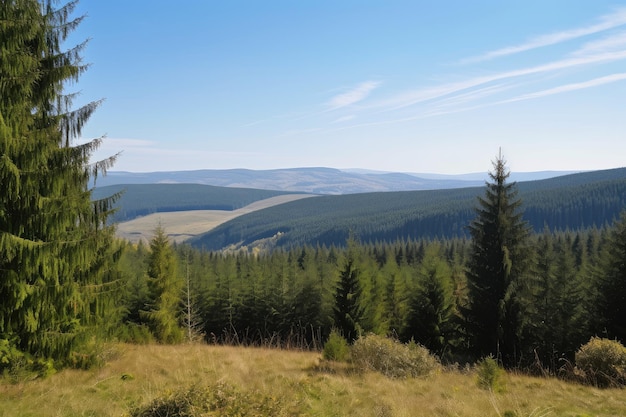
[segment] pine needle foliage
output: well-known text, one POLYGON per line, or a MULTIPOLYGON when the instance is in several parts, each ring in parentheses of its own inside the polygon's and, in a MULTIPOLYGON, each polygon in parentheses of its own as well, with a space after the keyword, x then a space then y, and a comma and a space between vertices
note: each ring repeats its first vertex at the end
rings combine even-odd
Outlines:
POLYGON ((150 251, 148 267, 148 286, 150 294, 150 300, 144 315, 156 339, 163 343, 177 343, 183 340, 184 334, 180 324, 179 318, 181 311, 182 294, 184 283, 178 273, 177 259, 163 227, 160 225, 156 228, 154 237, 150 242, 150 251))
POLYGON ((609 337, 614 338, 626 344, 626 209, 621 214, 621 218, 616 221, 609 237, 609 246, 602 267, 602 272, 600 276, 598 285, 600 294, 598 299, 597 306, 602 327, 605 329, 609 337))
POLYGON ((520 353, 520 341, 523 325, 524 291, 532 254, 528 241, 530 234, 529 227, 522 217, 521 206, 522 202, 518 197, 515 183, 508 183, 507 179, 510 173, 506 167, 506 162, 500 153, 493 163, 494 170, 489 174, 492 181, 487 183, 484 197, 479 197, 476 217, 468 227, 472 236, 471 251, 467 272, 469 303, 469 308, 466 312, 467 324, 474 352, 482 356, 492 355, 502 360, 505 366, 517 364, 520 353))
POLYGON ((74 143, 86 122, 101 102, 96 101, 75 109, 71 105, 76 95, 64 92, 67 82, 75 82, 87 67, 80 61, 85 42, 67 50, 62 45, 83 18, 71 18, 77 2, 73 1, 56 8, 56 1, 17 0, 0 2, 0 48, 2 55, 0 62, 0 338, 29 355, 63 361, 68 359, 73 346, 81 340, 79 336, 111 316, 112 300, 110 296, 115 286, 116 274, 113 267, 118 250, 114 243, 113 230, 106 222, 116 195, 93 202, 91 198, 90 179, 104 173, 113 164, 115 156, 91 165, 88 159, 101 143, 101 137, 80 145, 74 143))
POLYGON ((359 270, 356 265, 356 241, 351 238, 348 242, 348 251, 344 266, 340 273, 339 281, 337 285, 334 297, 335 303, 333 309, 334 326, 349 343, 352 343, 359 338, 362 330, 362 322, 364 315, 364 308, 362 304, 362 287, 359 275, 359 270))

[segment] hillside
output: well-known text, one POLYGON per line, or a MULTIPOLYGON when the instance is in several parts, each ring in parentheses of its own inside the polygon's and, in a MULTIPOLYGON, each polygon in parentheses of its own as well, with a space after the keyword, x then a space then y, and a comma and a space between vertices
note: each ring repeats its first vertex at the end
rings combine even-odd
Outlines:
POLYGON ((153 237, 155 228, 160 224, 164 229, 172 242, 181 242, 201 234, 239 216, 258 210, 295 200, 315 196, 308 194, 285 194, 256 201, 250 204, 235 210, 185 210, 170 212, 156 212, 117 224, 117 236, 134 243, 140 240, 147 242, 153 237))
POLYGON ((244 188, 219 187, 199 184, 119 184, 115 185, 96 187, 93 193, 93 199, 98 199, 118 193, 122 193, 115 205, 117 211, 112 220, 117 222, 121 222, 155 213, 171 212, 195 210, 210 210, 231 211, 239 209, 257 201, 283 195, 295 194, 290 192, 244 188))
MULTIPOLYGON (((364 241, 388 241, 405 238, 467 237, 466 227, 473 218, 476 198, 484 193, 481 187, 448 190, 374 193, 328 196, 296 201, 262 210, 238 217, 190 241, 194 246, 212 250, 219 250, 226 247, 254 245, 257 241, 273 238, 274 246, 287 247, 306 244, 342 245, 351 231, 364 241)), ((524 202, 525 216, 535 231, 541 231, 546 225, 554 230, 576 229, 595 226, 600 227, 613 221, 626 206, 626 168, 569 175, 550 179, 518 183, 519 195, 524 202)))

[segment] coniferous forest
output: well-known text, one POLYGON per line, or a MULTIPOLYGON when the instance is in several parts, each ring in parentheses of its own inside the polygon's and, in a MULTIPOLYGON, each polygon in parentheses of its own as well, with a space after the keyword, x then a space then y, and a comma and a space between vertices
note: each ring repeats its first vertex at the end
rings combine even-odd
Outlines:
MULTIPOLYGON (((513 211, 523 208, 519 200, 505 201, 515 186, 505 183, 501 191, 494 182, 490 187, 472 226, 473 239, 429 240, 420 239, 360 245, 357 238, 351 238, 341 247, 307 246, 261 254, 206 252, 184 245, 171 246, 176 256, 169 260, 177 265, 179 308, 171 311, 172 317, 178 315, 184 338, 200 338, 212 343, 320 349, 332 329, 337 329, 350 341, 363 334, 375 333, 422 344, 446 361, 465 362, 492 355, 510 367, 528 368, 534 366, 554 370, 573 360, 575 352, 593 336, 625 340, 623 308, 624 257, 626 218, 607 228, 555 233, 548 230, 533 235, 513 211), (504 213, 491 204, 497 201, 504 206, 504 213)), ((125 245, 120 263, 124 281, 121 338, 138 342, 161 340, 167 335, 154 330, 160 327, 148 318, 147 308, 155 297, 151 284, 155 244, 164 245, 160 232, 151 244, 125 245)))
POLYGON ((351 343, 363 335, 374 333, 421 344, 447 362, 468 363, 491 355, 508 368, 555 371, 574 360, 574 353, 593 336, 626 341, 626 214, 607 227, 555 232, 548 226, 538 234, 524 219, 524 201, 519 198, 516 184, 508 181, 509 170, 502 154, 495 157, 490 179, 476 203, 467 238, 436 239, 417 236, 395 241, 363 242, 354 234, 340 245, 294 246, 260 253, 203 251, 188 245, 173 245, 159 225, 151 242, 134 245, 117 240, 109 220, 117 194, 93 201, 90 181, 113 165, 114 157, 95 163, 88 163, 101 138, 80 145, 74 142, 99 102, 72 108, 73 94, 64 88, 86 70, 80 58, 84 43, 65 51, 60 46, 81 19, 69 20, 75 1, 56 8, 53 1, 24 0, 0 3, 0 36, 3 56, 0 73, 0 369, 27 362, 40 373, 64 366, 87 367, 96 360, 96 344, 107 341, 177 343, 186 341, 320 350, 334 329, 351 343))

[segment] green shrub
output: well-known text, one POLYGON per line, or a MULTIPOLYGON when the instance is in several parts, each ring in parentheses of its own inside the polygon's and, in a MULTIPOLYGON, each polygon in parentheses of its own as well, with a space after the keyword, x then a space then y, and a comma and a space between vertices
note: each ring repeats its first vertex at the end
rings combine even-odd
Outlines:
POLYGON ((497 361, 491 356, 482 359, 476 364, 477 376, 477 383, 480 388, 496 392, 500 392, 504 390, 504 384, 502 378, 504 374, 504 370, 499 365, 497 361))
POLYGON ((142 344, 149 344, 154 342, 155 340, 153 335, 149 328, 146 325, 133 323, 126 323, 118 328, 115 333, 115 337, 120 341, 125 343, 142 344))
POLYGON ((337 330, 332 330, 327 341, 324 345, 323 350, 323 358, 327 360, 338 361, 344 361, 348 358, 349 352, 349 346, 345 338, 341 336, 337 330))
POLYGON ((212 415, 261 417, 262 416, 285 416, 290 415, 294 412, 298 414, 296 410, 287 410, 281 400, 264 394, 260 392, 243 392, 224 383, 220 383, 209 387, 193 387, 183 390, 167 394, 154 400, 145 406, 139 407, 131 411, 130 417, 202 417, 212 415))
POLYGON ((0 339, 0 370, 4 378, 13 383, 22 382, 40 377, 46 377, 55 373, 54 361, 52 359, 38 358, 33 358, 28 354, 21 351, 15 347, 13 343, 6 339, 0 339))
POLYGON ((395 340, 372 334, 358 339, 352 347, 351 352, 352 364, 358 370, 366 371, 370 370, 379 372, 389 377, 394 378, 414 377, 428 374, 437 368, 439 364, 437 359, 424 347, 413 342, 407 344, 403 344, 395 340))
POLYGON ((605 387, 607 386, 624 385, 626 382, 626 347, 617 341, 602 338, 592 337, 589 342, 584 345, 576 352, 575 357, 576 366, 584 375, 585 382, 605 387))

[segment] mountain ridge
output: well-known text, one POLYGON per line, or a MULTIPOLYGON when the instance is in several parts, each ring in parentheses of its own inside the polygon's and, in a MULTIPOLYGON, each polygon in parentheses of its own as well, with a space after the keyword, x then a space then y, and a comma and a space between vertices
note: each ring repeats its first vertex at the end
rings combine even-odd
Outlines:
MULTIPOLYGON (((488 178, 488 173, 448 174, 437 174, 378 171, 354 168, 350 169, 340 169, 324 167, 302 167, 265 170, 237 169, 214 169, 179 171, 133 172, 123 171, 109 171, 106 176, 98 178, 95 185, 99 187, 122 184, 152 184, 156 183, 171 184, 199 184, 226 187, 245 188, 333 195, 385 191, 410 191, 448 189, 482 186, 488 178)), ((538 171, 530 172, 511 173, 510 181, 524 181, 544 179, 576 173, 581 171, 538 171)))

